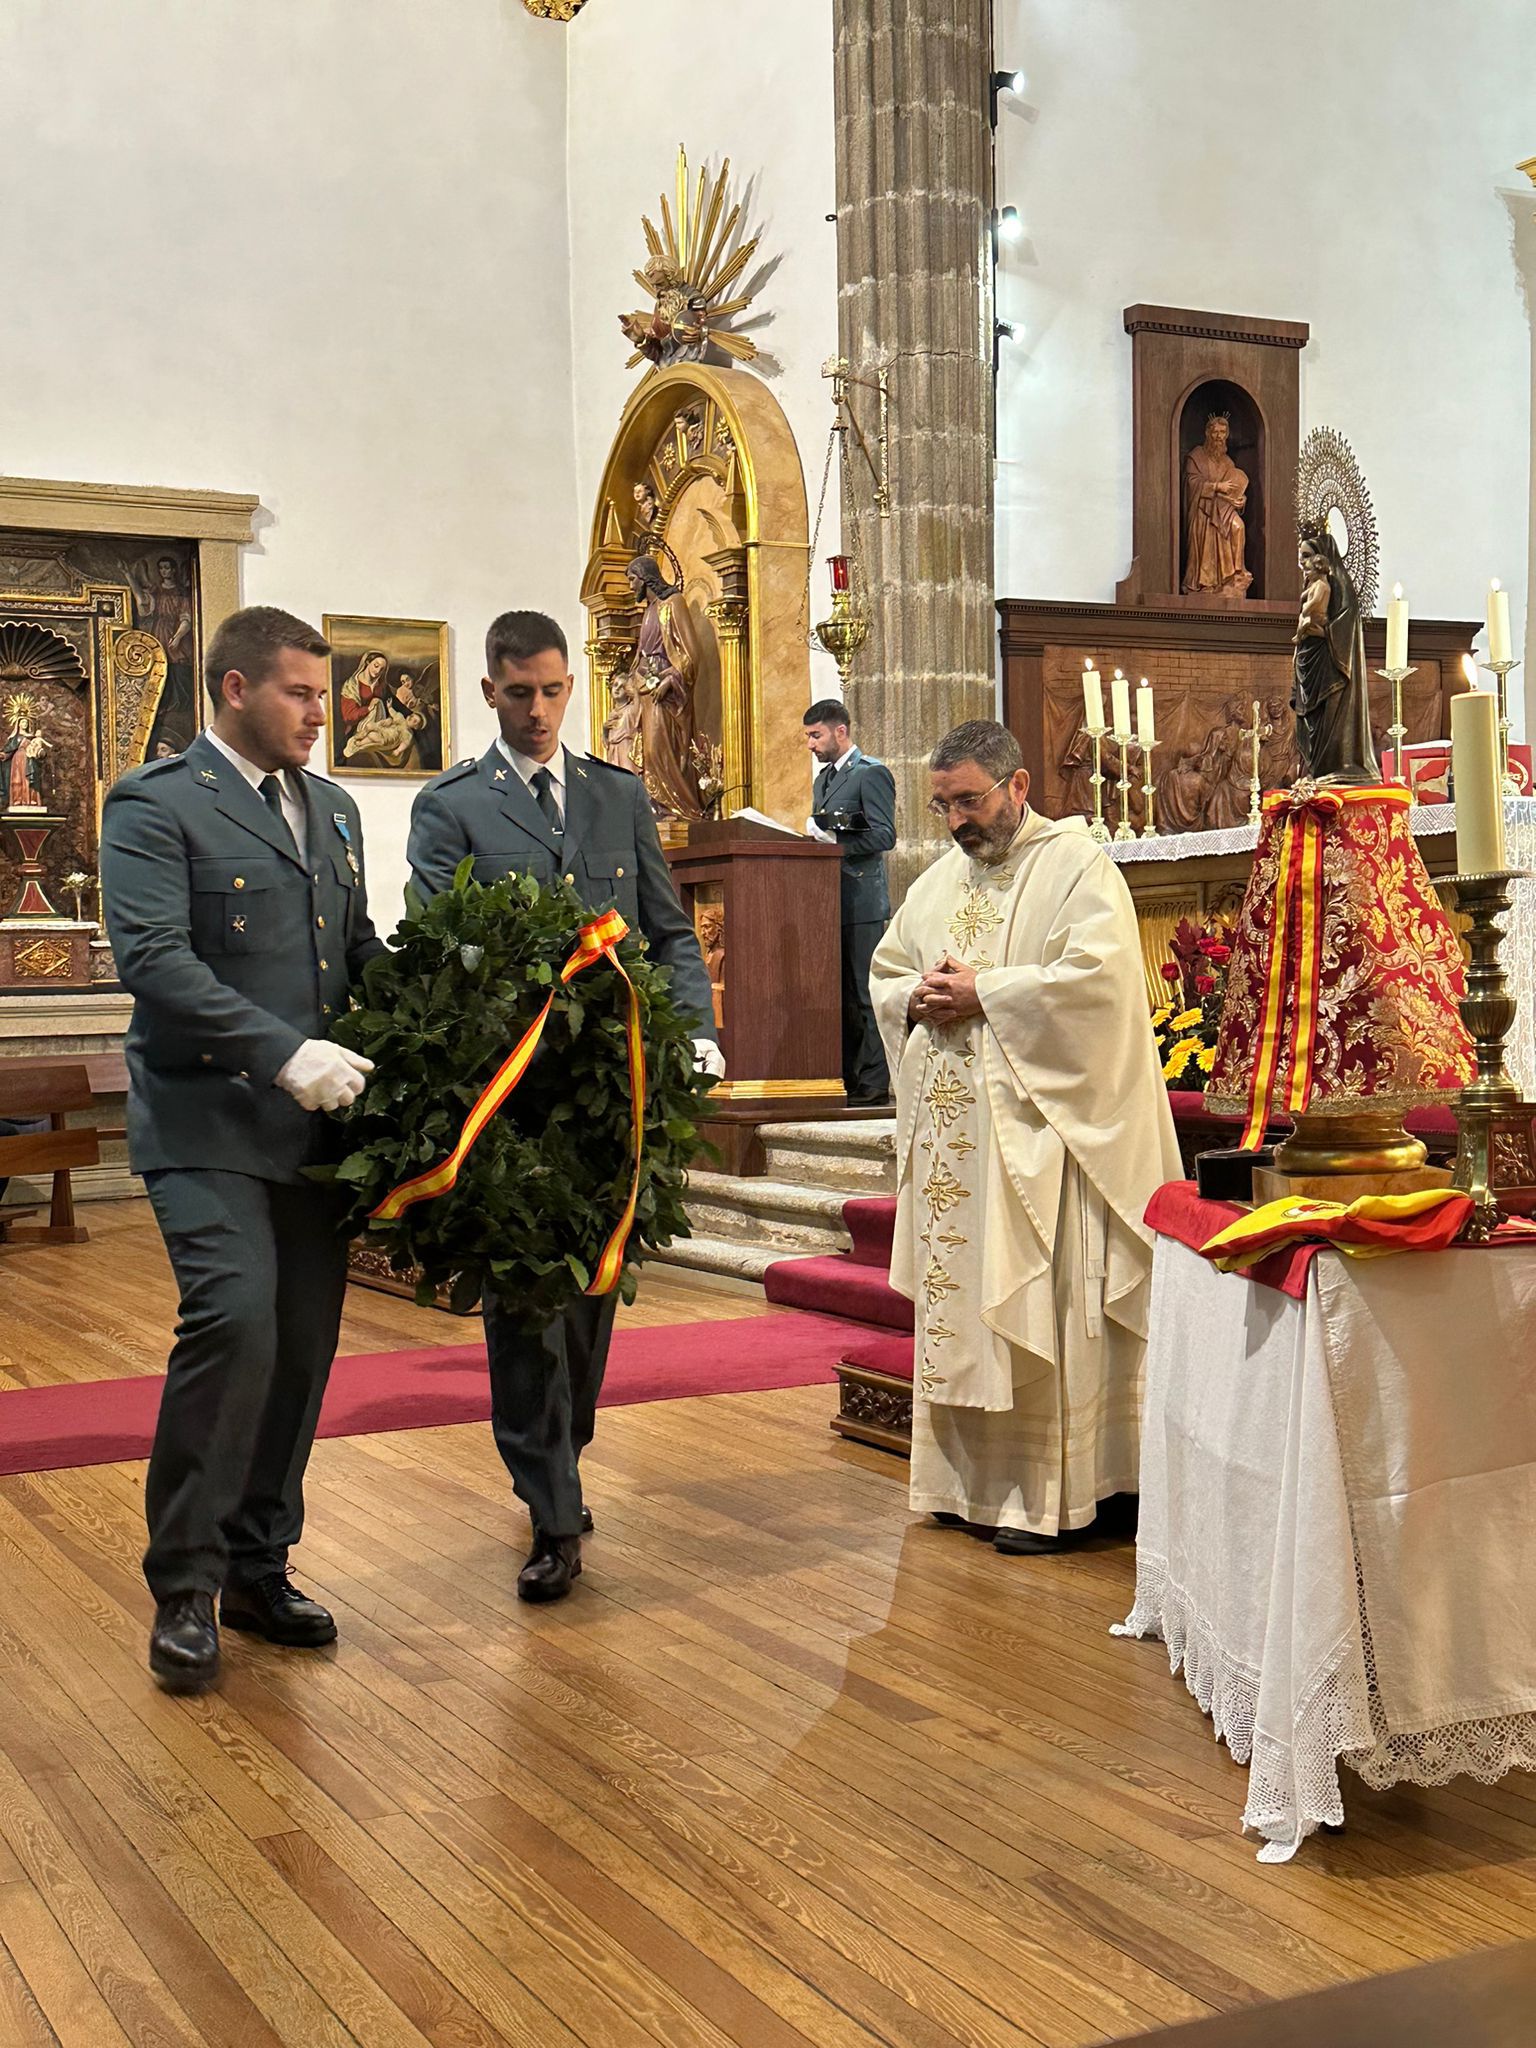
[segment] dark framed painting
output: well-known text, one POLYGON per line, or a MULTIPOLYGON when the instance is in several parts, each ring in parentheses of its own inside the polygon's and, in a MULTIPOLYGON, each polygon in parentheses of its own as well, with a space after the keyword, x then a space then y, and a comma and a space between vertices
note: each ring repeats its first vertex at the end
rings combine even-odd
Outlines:
POLYGON ((327 735, 328 770, 334 776, 373 779, 424 779, 440 772, 449 762, 448 630, 446 622, 374 617, 325 615, 321 628, 331 647, 331 686, 327 735))

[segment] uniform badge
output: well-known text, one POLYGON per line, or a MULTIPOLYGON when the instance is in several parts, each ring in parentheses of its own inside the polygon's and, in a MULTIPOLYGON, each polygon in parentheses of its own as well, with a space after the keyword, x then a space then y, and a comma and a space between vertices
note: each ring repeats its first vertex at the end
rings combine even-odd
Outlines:
POLYGON ((503 768, 498 768, 493 775, 493 780, 499 783, 505 781, 507 776, 507 770, 503 768))
POLYGON ((217 777, 214 771, 205 768, 200 771, 201 779, 212 785, 217 786, 217 777))

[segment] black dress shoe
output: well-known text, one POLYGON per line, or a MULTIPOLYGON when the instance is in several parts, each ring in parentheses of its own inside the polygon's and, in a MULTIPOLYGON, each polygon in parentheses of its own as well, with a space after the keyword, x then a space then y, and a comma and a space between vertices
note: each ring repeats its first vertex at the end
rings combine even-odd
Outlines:
POLYGON ((592 1533, 594 1529, 594 1522, 590 1509, 584 1506, 581 1515, 581 1533, 586 1534, 592 1533))
POLYGON ((1067 1548, 1075 1532, 1063 1531, 1053 1536, 1012 1528, 999 1528, 993 1539, 993 1546, 1000 1554, 1017 1556, 1054 1555, 1067 1548))
POLYGON ((212 1684, 218 1677, 220 1662, 219 1639, 213 1611, 213 1596, 207 1592, 193 1591, 172 1595, 158 1603, 149 1643, 150 1671, 164 1689, 175 1692, 199 1692, 212 1684))
POLYGON ((556 1537, 537 1532, 531 1552, 517 1579, 517 1594, 520 1599, 531 1602, 551 1602, 565 1597, 570 1593, 573 1579, 581 1573, 582 1563, 579 1536, 556 1537))
POLYGON ((221 1598, 221 1620, 225 1627, 260 1636, 275 1644, 290 1647, 321 1647, 337 1640, 337 1627, 330 1612, 294 1588, 287 1570, 274 1570, 249 1583, 226 1585, 221 1598))

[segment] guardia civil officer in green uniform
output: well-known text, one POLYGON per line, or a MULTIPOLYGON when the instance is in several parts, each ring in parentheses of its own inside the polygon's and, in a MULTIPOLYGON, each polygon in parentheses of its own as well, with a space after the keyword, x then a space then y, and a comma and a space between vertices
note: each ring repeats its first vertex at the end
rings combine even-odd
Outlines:
MULTIPOLYGON (((459 764, 423 787, 414 802, 407 854, 417 887, 429 896, 449 888, 460 861, 472 854, 475 879, 487 883, 515 873, 571 884, 593 912, 616 905, 628 924, 647 937, 652 958, 672 969, 672 994, 680 1010, 694 1015, 698 1064, 718 1077, 725 1072, 712 1019, 711 991, 699 944, 673 886, 644 785, 636 775, 563 746, 559 733, 573 690, 565 638, 553 619, 520 610, 498 617, 487 634, 484 697, 499 721, 499 736, 482 758, 459 764)), ((577 1461, 590 1439, 612 1331, 616 1295, 578 1300, 545 1329, 530 1328, 508 1307, 493 1302, 484 1309, 495 1441, 533 1524, 533 1548, 518 1578, 518 1596, 530 1601, 564 1598, 581 1569, 580 1535, 593 1526, 582 1499, 577 1461)))
POLYGON ((255 607, 233 614, 215 632, 204 662, 214 721, 182 754, 129 772, 109 790, 102 819, 101 880, 106 921, 120 977, 135 999, 127 1041, 130 1161, 144 1178, 180 1290, 180 1315, 146 1481, 146 1577, 157 1604, 149 1651, 151 1671, 169 1689, 200 1690, 218 1676, 217 1595, 223 1623, 289 1646, 312 1647, 335 1640, 333 1617, 292 1585, 286 1562, 303 1524, 302 1479, 337 1338, 347 1272, 336 1194, 306 1178, 304 1167, 338 1156, 338 1133, 325 1114, 360 1094, 371 1063, 327 1040, 362 964, 382 947, 367 914, 359 811, 344 789, 303 769, 325 724, 329 646, 316 630, 277 608, 255 607))
POLYGON ((840 911, 843 1078, 850 1107, 877 1107, 890 1099, 889 1073, 869 993, 870 964, 891 914, 884 856, 896 846, 896 794, 893 774, 884 763, 863 753, 852 741, 848 709, 836 699, 815 702, 802 716, 808 745, 819 766, 813 789, 813 813, 808 825, 817 837, 836 840, 841 850, 840 911))

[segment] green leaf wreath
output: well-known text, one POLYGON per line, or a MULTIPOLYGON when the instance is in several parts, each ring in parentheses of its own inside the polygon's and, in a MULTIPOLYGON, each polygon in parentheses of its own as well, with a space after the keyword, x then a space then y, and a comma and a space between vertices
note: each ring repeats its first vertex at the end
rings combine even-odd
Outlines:
MULTIPOLYGON (((627 1199, 633 1166, 631 1091, 626 1042, 627 990, 609 960, 599 960, 561 987, 559 973, 593 914, 570 888, 513 876, 488 886, 475 883, 466 859, 451 888, 405 917, 389 951, 364 968, 360 1004, 336 1024, 334 1037, 376 1063, 368 1088, 341 1118, 353 1147, 333 1174, 355 1196, 348 1223, 357 1232, 391 1189, 449 1154, 477 1098, 555 989, 539 1052, 501 1111, 490 1119, 447 1194, 420 1202, 368 1234, 400 1271, 418 1271, 417 1299, 426 1304, 446 1292, 451 1308, 468 1309, 482 1292, 500 1297, 533 1327, 541 1326, 583 1292, 627 1199)), ((699 1149, 697 1126, 710 1081, 694 1071, 693 1027, 671 1001, 670 972, 647 959, 643 937, 630 935, 617 950, 639 996, 647 1065, 644 1151, 637 1208, 619 1289, 624 1301, 634 1299, 639 1252, 689 1234, 683 1201, 685 1171, 699 1149)))

